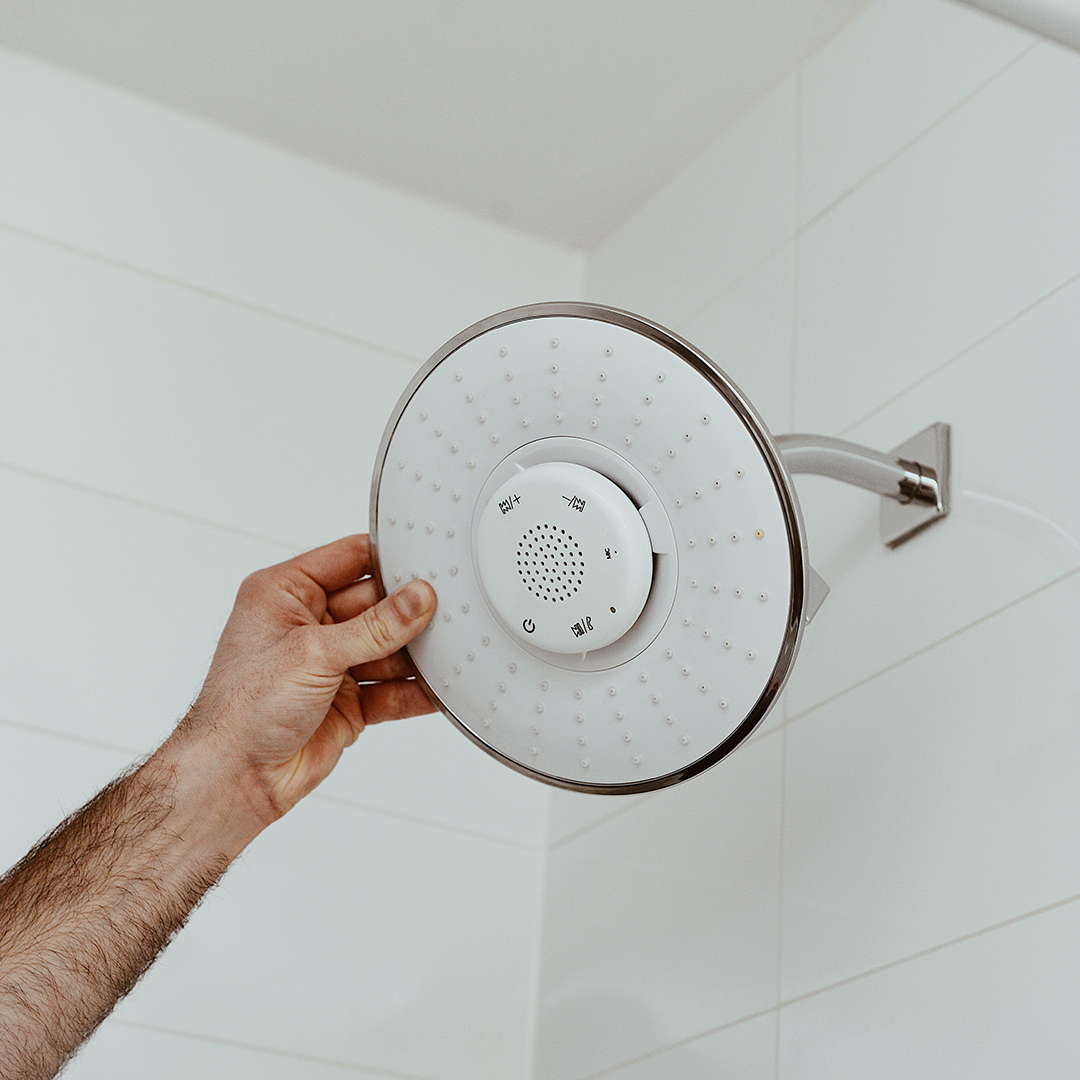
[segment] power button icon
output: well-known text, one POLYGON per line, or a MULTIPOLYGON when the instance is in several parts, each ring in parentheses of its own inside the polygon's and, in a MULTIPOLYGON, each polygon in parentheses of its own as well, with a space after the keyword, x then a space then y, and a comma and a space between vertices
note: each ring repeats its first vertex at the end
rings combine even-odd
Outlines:
POLYGON ((534 621, 530 618, 528 618, 523 621, 522 626, 525 632, 531 634, 535 631, 536 627, 534 621))

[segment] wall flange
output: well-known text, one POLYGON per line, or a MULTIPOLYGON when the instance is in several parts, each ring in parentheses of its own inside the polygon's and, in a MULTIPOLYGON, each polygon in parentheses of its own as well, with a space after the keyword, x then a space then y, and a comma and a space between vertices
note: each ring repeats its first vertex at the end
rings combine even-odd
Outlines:
POLYGON ((935 521, 947 516, 951 507, 951 428, 949 424, 937 422, 929 426, 891 451, 890 455, 909 467, 916 465, 922 475, 930 473, 935 481, 935 498, 923 500, 909 495, 898 499, 882 496, 880 515, 880 535, 883 543, 891 547, 896 547, 935 521))
POLYGON ((886 454, 848 441, 822 436, 799 434, 782 435, 776 438, 787 468, 793 473, 825 475, 878 493, 882 496, 880 530, 882 542, 891 547, 897 546, 933 522, 948 515, 950 508, 950 424, 938 422, 931 425, 886 454))

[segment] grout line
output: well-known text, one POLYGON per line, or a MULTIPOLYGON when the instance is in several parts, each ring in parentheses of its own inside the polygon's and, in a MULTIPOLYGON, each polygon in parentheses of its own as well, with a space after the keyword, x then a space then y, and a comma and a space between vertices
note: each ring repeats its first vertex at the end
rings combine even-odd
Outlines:
POLYGON ((554 842, 549 843, 548 848, 549 853, 580 838, 589 832, 605 824, 656 796, 657 792, 653 791, 625 803, 606 815, 580 828, 574 832, 554 842))
POLYGON ((629 1066, 646 1061, 675 1049, 690 1045, 695 1042, 778 1011, 773 1006, 720 1025, 655 1049, 631 1059, 625 1060, 578 1079, 581 1080, 593 1080, 629 1066))
MULTIPOLYGON (((804 232, 814 226, 873 178, 893 163, 927 135, 973 99, 1038 45, 1040 41, 1034 41, 908 141, 864 175, 843 193, 805 222, 800 225, 802 168, 801 155, 802 146, 801 115, 802 67, 798 68, 797 94, 798 98, 796 159, 796 226, 793 233, 740 273, 711 298, 679 320, 681 326, 697 318, 712 305, 736 289, 788 244, 794 242, 796 246, 796 279, 798 263, 798 241, 804 232)), ((794 369, 792 375, 793 385, 791 427, 794 431, 794 369)))
POLYGON ((899 959, 881 965, 808 992, 795 996, 781 1003, 781 1009, 854 983, 992 933, 1067 906, 1080 901, 1080 894, 1071 896, 970 932, 899 959))
POLYGON ((540 853, 543 849, 537 845, 481 832, 463 827, 418 816, 370 804, 362 803, 338 796, 321 793, 317 791, 310 794, 307 799, 331 804, 362 812, 374 814, 417 825, 435 828, 483 841, 507 846, 532 853, 540 853))
POLYGON ((1016 64, 1041 43, 1038 39, 1027 45, 1017 54, 923 129, 859 179, 841 194, 801 225, 801 229, 807 229, 815 225, 849 198, 869 181, 880 173, 982 92, 1010 68, 1016 64))
POLYGON ((164 1026, 122 1019, 114 1016, 108 1022, 118 1026, 177 1037, 189 1040, 245 1050, 314 1064, 327 1065, 351 1070, 362 1076, 395 1078, 395 1080, 429 1080, 416 1074, 399 1072, 301 1052, 264 1046, 259 1044, 170 1028, 164 1026))
POLYGON ((5 222, 0 222, 1 230, 131 273, 184 290, 196 295, 230 305, 356 346, 375 351, 397 360, 406 361, 415 368, 422 362, 409 353, 365 339, 225 293, 156 271, 5 222))
MULTIPOLYGON (((341 806, 354 810, 451 832, 487 842, 500 844, 532 853, 538 853, 543 850, 537 845, 481 832, 430 819, 314 791, 304 801, 312 800, 341 806)), ((153 752, 154 748, 137 749, 130 746, 113 743, 38 725, 14 720, 0 716, 0 726, 33 734, 46 736, 67 742, 123 754, 134 764, 153 752)))
POLYGON ((792 432, 795 428, 797 384, 798 333, 800 286, 799 275, 802 231, 797 227, 801 216, 803 171, 803 69, 801 65, 797 70, 796 81, 797 108, 796 119, 796 158, 795 211, 796 232, 793 239, 791 340, 789 380, 788 430, 792 432))
POLYGON ((838 434, 842 436, 850 434, 854 429, 896 403, 912 391, 935 377, 947 368, 986 343, 1000 333, 1032 312, 1045 302, 1069 287, 1080 281, 1080 273, 1077 273, 1049 291, 961 350, 893 395, 841 430, 838 434))
POLYGON ((119 502, 138 508, 235 535, 281 547, 292 554, 305 550, 306 545, 301 545, 224 523, 97 487, 28 468, 9 462, 0 460, 0 469, 20 474, 35 479, 63 486, 72 490, 119 502))
POLYGON ((782 999, 783 949, 783 912, 786 814, 786 785, 788 737, 786 722, 782 728, 781 769, 779 867, 777 923, 777 974, 776 989, 777 1011, 775 1029, 775 1079, 780 1080, 780 1029, 781 1017, 779 1009, 782 999))
POLYGON ((1079 893, 970 932, 912 954, 780 1002, 777 1006, 762 1010, 669 1044, 587 1075, 579 1080, 594 1080, 631 1065, 645 1061, 674 1049, 690 1044, 736 1026, 775 1012, 777 1016, 777 1032, 779 1033, 780 1012, 784 1008, 934 954, 1005 928, 1071 905, 1080 901, 1079 893))
POLYGON ((547 887, 551 849, 549 841, 552 799, 549 803, 545 841, 540 853, 539 880, 539 902, 537 906, 537 923, 533 954, 531 958, 532 980, 526 1023, 525 1052, 522 1075, 528 1080, 533 1080, 536 1070, 536 1053, 540 1026, 539 1017, 541 1001, 541 981, 543 972, 544 946, 548 893, 547 887))
POLYGON ((148 752, 144 750, 138 750, 125 746, 23 722, 16 721, 5 717, 0 717, 0 726, 6 727, 39 735, 45 735, 66 741, 109 751, 122 753, 134 759, 148 752))
POLYGON ((784 727, 838 700, 954 639, 1018 606, 1080 574, 1080 567, 1075 567, 1044 584, 930 643, 912 653, 865 677, 794 715, 784 721, 784 727))
POLYGON ((680 328, 699 317, 712 306, 732 293, 794 241, 798 235, 797 230, 779 242, 739 273, 708 300, 700 304, 689 313, 678 320, 680 328))

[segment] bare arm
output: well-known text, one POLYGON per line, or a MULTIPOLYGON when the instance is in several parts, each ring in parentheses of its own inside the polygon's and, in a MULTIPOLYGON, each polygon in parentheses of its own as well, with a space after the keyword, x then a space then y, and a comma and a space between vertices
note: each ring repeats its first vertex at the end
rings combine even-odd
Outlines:
POLYGON ((430 586, 416 581, 377 604, 367 537, 351 537, 251 576, 243 583, 198 700, 174 733, 147 761, 112 783, 38 845, 0 881, 0 1077, 24 1080, 51 1077, 136 982, 233 860, 259 832, 313 790, 367 724, 432 710, 398 650, 428 623, 436 602, 430 586))

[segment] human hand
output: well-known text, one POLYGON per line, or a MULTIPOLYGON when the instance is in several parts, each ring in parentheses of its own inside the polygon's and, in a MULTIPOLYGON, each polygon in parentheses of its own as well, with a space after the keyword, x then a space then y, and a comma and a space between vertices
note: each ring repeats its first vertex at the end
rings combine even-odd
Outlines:
POLYGON ((427 625, 437 605, 433 588, 424 581, 412 581, 379 602, 375 581, 370 576, 372 562, 368 535, 351 536, 250 575, 243 583, 215 653, 205 685, 180 730, 185 734, 209 738, 237 771, 253 780, 253 800, 265 799, 268 821, 285 813, 329 775, 342 753, 369 724, 434 711, 401 648, 427 625))

